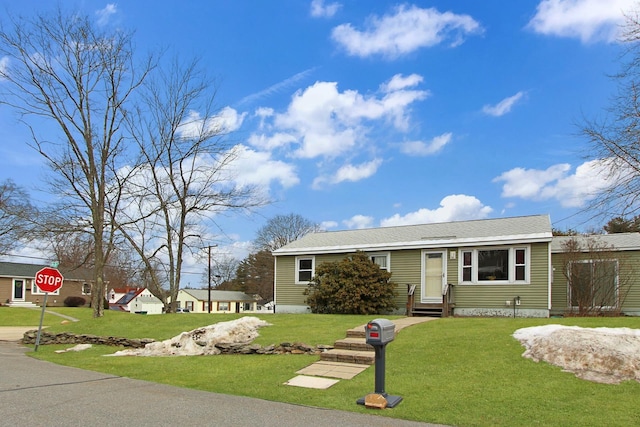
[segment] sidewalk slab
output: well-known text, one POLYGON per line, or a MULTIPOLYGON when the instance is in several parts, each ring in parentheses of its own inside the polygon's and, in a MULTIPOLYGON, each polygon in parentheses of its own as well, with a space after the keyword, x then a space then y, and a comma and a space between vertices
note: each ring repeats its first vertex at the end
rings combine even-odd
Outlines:
POLYGON ((356 364, 340 362, 319 361, 296 372, 296 374, 325 377, 344 379, 351 379, 368 368, 369 365, 356 364))
POLYGON ((340 381, 331 379, 299 375, 284 383, 284 385, 296 386, 298 387, 320 389, 326 389, 340 381))

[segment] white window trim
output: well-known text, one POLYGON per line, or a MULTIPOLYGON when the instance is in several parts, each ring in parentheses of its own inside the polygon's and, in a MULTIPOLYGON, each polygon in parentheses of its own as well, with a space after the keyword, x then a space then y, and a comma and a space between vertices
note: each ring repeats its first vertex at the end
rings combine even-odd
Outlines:
POLYGON ((531 249, 530 245, 519 245, 517 246, 501 246, 491 247, 463 248, 459 249, 458 260, 458 283, 462 285, 494 285, 531 284, 531 249), (508 280, 478 280, 478 252, 488 250, 509 250, 508 280), (525 280, 515 280, 516 274, 515 254, 518 249, 525 249, 525 280), (464 252, 471 252, 472 257, 471 266, 471 281, 463 281, 463 270, 464 252))
MULTIPOLYGON (((36 285, 35 280, 29 280, 30 283, 31 281, 31 294, 34 295, 45 295, 45 292, 41 291, 39 287, 36 285)), ((57 290, 53 292, 49 292, 49 295, 59 295, 60 293, 60 288, 57 289, 57 290)))
MULTIPOLYGON (((308 285, 310 281, 299 281, 299 274, 300 270, 299 268, 301 260, 311 260, 312 264, 311 273, 311 278, 315 277, 315 256, 295 256, 295 284, 308 285)), ((308 271, 307 269, 302 271, 308 271)))
POLYGON ((82 295, 91 295, 91 284, 89 283, 83 283, 81 287, 81 291, 82 295), (85 285, 89 286, 89 292, 85 292, 85 285))
POLYGON ((368 257, 373 261, 372 257, 385 257, 386 259, 386 267, 381 267, 381 269, 386 269, 384 270, 389 271, 391 270, 390 263, 390 252, 376 252, 372 253, 367 253, 368 257))

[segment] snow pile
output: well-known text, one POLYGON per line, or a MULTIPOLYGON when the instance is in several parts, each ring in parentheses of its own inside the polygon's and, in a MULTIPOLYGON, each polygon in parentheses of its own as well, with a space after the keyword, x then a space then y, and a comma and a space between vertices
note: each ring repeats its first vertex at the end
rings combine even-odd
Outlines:
POLYGON ((176 356, 199 355, 214 355, 222 352, 215 345, 219 343, 229 344, 238 343, 248 343, 254 340, 258 335, 257 328, 270 325, 259 318, 249 316, 230 321, 222 322, 189 331, 164 341, 149 343, 143 348, 118 351, 110 356, 176 356))
POLYGON ((561 367, 565 371, 574 373, 578 378, 601 383, 616 384, 626 380, 635 380, 640 382, 640 330, 627 328, 582 328, 574 326, 548 325, 519 329, 513 335, 526 349, 522 355, 537 362, 542 361, 561 367))

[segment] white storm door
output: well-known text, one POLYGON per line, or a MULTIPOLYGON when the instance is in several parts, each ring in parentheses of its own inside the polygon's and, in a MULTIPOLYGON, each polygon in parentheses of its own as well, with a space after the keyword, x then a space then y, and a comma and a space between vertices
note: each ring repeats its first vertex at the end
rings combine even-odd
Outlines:
POLYGON ((423 251, 422 260, 422 270, 421 303, 442 303, 442 290, 446 282, 445 267, 445 251, 423 251))

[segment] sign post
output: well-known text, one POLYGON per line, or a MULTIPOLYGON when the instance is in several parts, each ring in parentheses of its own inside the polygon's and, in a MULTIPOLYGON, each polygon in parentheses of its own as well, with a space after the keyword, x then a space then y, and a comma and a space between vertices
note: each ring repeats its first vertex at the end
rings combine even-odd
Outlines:
POLYGON ((61 288, 64 279, 61 273, 57 269, 50 267, 45 267, 38 271, 35 276, 35 283, 38 288, 45 293, 44 297, 39 326, 34 351, 38 351, 44 315, 46 308, 48 293, 56 291, 61 288))

